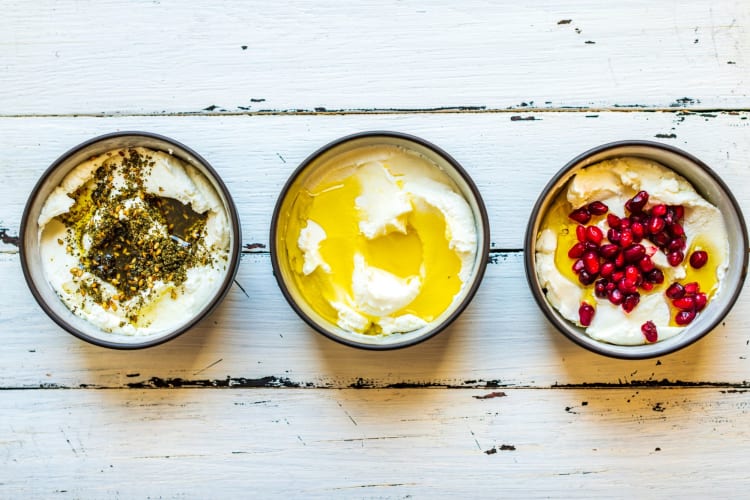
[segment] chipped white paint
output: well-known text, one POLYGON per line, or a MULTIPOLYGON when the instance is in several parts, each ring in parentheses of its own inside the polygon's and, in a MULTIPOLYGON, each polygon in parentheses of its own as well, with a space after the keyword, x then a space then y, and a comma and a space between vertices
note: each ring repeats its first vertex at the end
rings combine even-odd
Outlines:
POLYGON ((231 498, 253 496, 288 498, 551 498, 642 498, 661 497, 730 498, 744 495, 748 484, 745 458, 750 452, 746 429, 750 392, 730 393, 713 389, 535 390, 469 390, 191 390, 15 391, 4 394, 0 404, 3 412, 0 490, 7 498, 231 498))
POLYGON ((591 147, 619 139, 652 139, 682 147, 708 163, 732 187, 746 215, 750 214, 749 9, 745 1, 609 3, 554 0, 540 4, 468 2, 359 2, 346 8, 335 2, 217 2, 197 7, 186 2, 54 1, 5 3, 0 21, 0 227, 15 237, 26 198, 44 169, 65 150, 95 135, 118 130, 146 130, 170 136, 198 150, 217 169, 235 198, 242 219, 244 243, 255 247, 242 257, 236 285, 218 310, 194 330, 162 346, 138 352, 109 351, 80 342, 54 325, 35 304, 23 281, 16 246, 0 242, 0 497, 98 498, 285 496, 295 497, 580 496, 736 496, 750 487, 743 465, 750 448, 745 428, 750 348, 750 294, 745 290, 724 324, 694 346, 657 360, 622 362, 587 353, 556 333, 540 314, 526 286, 520 249, 529 211, 547 180, 571 158, 591 147), (281 187, 298 163, 324 143, 352 132, 386 128, 420 135, 446 149, 470 172, 485 198, 491 222, 493 262, 473 303, 450 329, 424 344, 395 352, 373 353, 340 346, 311 331, 294 314, 275 285, 266 248, 271 210, 281 187), (374 110, 479 107, 451 112, 369 113, 374 110), (366 111, 340 114, 298 113, 318 108, 366 111), (253 114, 263 110, 285 110, 283 115, 253 114), (508 396, 476 399, 502 390, 508 396), (691 114, 657 111, 690 108, 691 114))
POLYGON ((433 2, 365 0, 344 5, 336 1, 225 1, 202 5, 171 0, 136 3, 120 0, 46 1, 4 2, 0 25, 1 114, 169 113, 174 112, 284 110, 471 107, 498 109, 528 105, 546 108, 633 106, 723 108, 747 107, 750 45, 750 9, 744 0, 633 2, 610 3, 593 0, 553 0, 538 2, 437 1, 433 2))

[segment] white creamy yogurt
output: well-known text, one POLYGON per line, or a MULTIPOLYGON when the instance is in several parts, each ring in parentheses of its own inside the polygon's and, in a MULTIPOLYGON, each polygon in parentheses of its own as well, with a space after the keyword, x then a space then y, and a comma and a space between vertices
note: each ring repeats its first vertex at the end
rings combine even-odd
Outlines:
MULTIPOLYGON (((713 299, 722 292, 721 284, 728 267, 728 240, 726 226, 721 212, 698 194, 688 181, 658 163, 643 158, 625 157, 601 162, 579 171, 569 183, 565 196, 572 209, 585 206, 594 201, 601 201, 609 207, 609 212, 621 217, 625 216, 624 204, 639 191, 646 191, 649 195, 648 208, 658 204, 681 205, 685 208, 683 226, 687 237, 686 248, 690 248, 696 238, 706 238, 713 246, 709 261, 716 267, 717 289, 712 292, 713 299)), ((629 314, 605 298, 593 297, 596 314, 585 332, 592 338, 617 345, 634 345, 646 343, 640 327, 647 321, 653 321, 658 330, 658 340, 664 340, 680 333, 684 327, 670 325, 670 302, 663 290, 671 283, 685 278, 689 255, 678 267, 670 266, 664 253, 646 238, 642 242, 655 266, 663 271, 666 285, 650 293, 642 291, 640 303, 629 314)), ((583 286, 578 281, 572 281, 561 273, 555 262, 558 238, 555 228, 545 227, 537 237, 535 258, 537 275, 549 302, 567 320, 579 325, 579 307, 585 295, 583 286)), ((606 235, 607 227, 602 220, 598 225, 606 235)))
POLYGON ((205 177, 193 167, 168 154, 139 147, 110 151, 82 163, 72 170, 46 200, 38 218, 40 249, 45 275, 54 290, 72 312, 107 332, 129 335, 148 335, 178 327, 205 307, 221 285, 227 270, 230 237, 228 218, 218 195, 205 177), (149 195, 160 201, 177 200, 205 218, 194 227, 197 234, 179 236, 170 232, 170 220, 158 217, 162 212, 145 201, 149 195), (143 242, 133 241, 120 252, 113 251, 108 238, 118 241, 113 235, 137 226, 140 231, 127 234, 143 242), (122 162, 136 157, 144 159, 143 168, 127 171, 122 162), (90 200, 97 186, 104 187, 109 196, 99 199, 99 207, 90 200), (125 252, 132 261, 131 271, 124 270, 125 252), (131 285, 123 282, 128 276, 138 278, 131 285))
MULTIPOLYGON (((423 293, 429 280, 430 266, 415 267, 410 275, 397 275, 368 260, 373 252, 382 252, 381 241, 393 235, 418 235, 424 251, 435 251, 422 240, 426 236, 410 225, 413 216, 425 221, 429 214, 439 214, 440 226, 430 226, 441 241, 440 245, 457 258, 453 283, 463 284, 468 281, 475 264, 478 240, 475 220, 469 204, 446 174, 425 158, 397 147, 385 146, 341 154, 311 189, 312 208, 306 208, 303 216, 306 220, 293 238, 302 254, 301 274, 311 279, 305 282, 311 289, 308 293, 316 295, 315 305, 322 295, 328 294, 327 303, 335 312, 338 326, 351 332, 373 334, 373 329, 383 335, 412 331, 423 327, 438 316, 422 317, 410 309, 410 305, 423 293), (351 179, 357 180, 352 209, 357 230, 341 234, 341 227, 348 227, 351 214, 331 215, 331 211, 349 210, 337 201, 329 209, 315 208, 319 200, 339 190, 353 189, 351 179), (338 259, 349 259, 346 264, 326 260, 321 249, 327 245, 335 233, 333 246, 339 249, 346 247, 349 254, 328 253, 338 259), (342 269, 347 269, 348 275, 341 277, 342 269)), ((391 256, 378 258, 397 261, 404 258, 401 247, 396 246, 391 256)), ((440 267, 433 262, 432 269, 440 267)))

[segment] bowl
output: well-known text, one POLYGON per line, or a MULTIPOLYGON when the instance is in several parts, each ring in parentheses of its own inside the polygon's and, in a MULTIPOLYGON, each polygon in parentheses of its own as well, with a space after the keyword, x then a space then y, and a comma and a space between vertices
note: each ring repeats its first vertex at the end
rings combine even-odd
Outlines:
MULTIPOLYGON (((350 135, 331 142, 313 153, 295 170, 281 191, 273 215, 270 234, 270 252, 275 277, 284 296, 294 310, 306 323, 326 337, 349 346, 374 350, 394 349, 413 345, 432 337, 450 325, 468 305, 475 294, 483 277, 489 253, 489 229, 487 213, 478 189, 458 162, 440 148, 420 138, 402 133, 386 131, 373 131, 350 135), (300 264, 303 260, 298 234, 303 234, 302 223, 307 230, 312 224, 299 218, 307 202, 318 194, 310 194, 317 188, 324 192, 343 187, 341 197, 346 199, 348 182, 356 175, 374 175, 372 182, 381 182, 385 165, 403 179, 437 179, 453 192, 447 197, 462 199, 462 219, 475 237, 469 253, 462 253, 462 284, 455 295, 442 298, 445 309, 424 316, 425 321, 389 326, 406 319, 400 316, 398 320, 380 319, 376 330, 359 331, 357 326, 350 326, 347 309, 340 302, 330 301, 323 304, 316 302, 318 295, 305 290, 305 267, 300 264), (333 187, 324 189, 326 180, 335 179, 333 187), (337 315, 332 317, 334 306, 337 315)), ((354 271, 331 272, 327 263, 320 262, 323 272, 316 267, 310 273, 326 273, 350 281, 353 296, 370 298, 356 300, 362 314, 383 311, 383 315, 399 316, 395 309, 404 304, 417 308, 418 299, 410 303, 412 278, 396 280, 393 276, 368 267, 363 258, 357 257, 356 242, 366 241, 359 234, 349 237, 337 235, 339 230, 365 231, 369 240, 360 244, 369 249, 370 241, 394 241, 404 235, 405 241, 391 250, 383 250, 386 267, 412 261, 408 250, 413 233, 421 231, 419 238, 429 238, 430 224, 401 233, 397 231, 388 232, 385 239, 380 239, 374 226, 366 228, 351 218, 357 216, 376 218, 371 212, 364 216, 353 207, 355 192, 342 210, 336 211, 323 233, 327 243, 344 257, 338 261, 350 263, 354 254, 354 271), (373 291, 376 282, 388 283, 388 303, 381 309, 377 291, 373 291)), ((386 199, 399 199, 400 194, 388 194, 397 181, 386 181, 386 190, 376 195, 376 206, 386 199)), ((452 257, 433 257, 426 251, 417 255, 431 260, 424 269, 435 269, 436 262, 455 263, 452 257)), ((363 327, 362 317, 355 314, 357 324, 363 327)), ((311 250, 304 250, 306 256, 316 254, 311 250)), ((359 203, 371 194, 362 194, 359 203)), ((455 276, 451 286, 456 286, 455 276)), ((440 238, 446 238, 444 230, 440 238)), ((373 193, 368 189, 361 192, 373 193)))
MULTIPOLYGON (((208 314, 220 303, 232 284, 239 260, 241 238, 240 225, 236 208, 226 187, 210 164, 190 148, 172 139, 152 133, 135 131, 112 133, 93 138, 71 149, 58 158, 42 175, 30 195, 23 214, 20 231, 22 244, 20 250, 22 268, 27 283, 35 299, 50 318, 61 327, 78 338, 99 346, 118 349, 132 349, 143 348, 160 344, 176 337, 192 327, 208 314), (187 308, 184 295, 178 302, 176 288, 170 288, 171 301, 164 299, 157 318, 150 328, 142 328, 140 333, 128 332, 122 329, 127 322, 114 319, 106 314, 92 313, 89 318, 99 315, 103 320, 96 320, 97 324, 72 312, 53 288, 52 281, 58 282, 56 278, 48 279, 48 275, 75 276, 83 270, 102 273, 109 273, 98 281, 87 275, 85 279, 90 281, 79 281, 76 289, 69 297, 78 292, 87 301, 86 294, 113 315, 119 308, 121 314, 125 309, 121 301, 118 309, 116 300, 126 300, 123 290, 134 293, 150 287, 146 293, 156 293, 167 289, 168 276, 165 272, 160 283, 146 283, 131 288, 122 282, 121 270, 124 266, 120 259, 122 254, 109 248, 96 246, 97 252, 87 251, 84 258, 79 256, 77 264, 64 255, 56 254, 52 260, 54 242, 43 245, 39 243, 45 233, 40 230, 47 227, 64 228, 58 217, 40 225, 40 215, 47 199, 52 195, 72 170, 90 159, 114 149, 144 147, 178 159, 195 169, 179 170, 195 175, 196 182, 205 181, 203 193, 214 193, 213 201, 216 213, 223 211, 226 216, 226 232, 222 233, 222 249, 228 239, 227 255, 222 252, 217 258, 224 262, 205 284, 194 288, 200 291, 191 296, 190 312, 186 313, 187 308), (50 262, 67 263, 70 267, 63 271, 45 274, 45 265, 53 266, 50 262), (120 288, 104 288, 116 282, 111 280, 116 280, 120 288), (92 291, 105 290, 106 294, 100 291, 98 296, 92 295, 92 291), (84 259, 88 259, 87 267, 83 266, 84 259), (102 287, 92 288, 94 283, 102 287), (171 315, 167 311, 165 307, 170 307, 171 315)), ((190 236, 179 232, 173 226, 168 237, 179 243, 180 248, 190 247, 190 236)), ((61 236, 56 240, 65 255, 79 252, 78 247, 69 242, 66 247, 61 236)), ((145 267, 156 262, 167 262, 167 257, 150 259, 139 259, 151 263, 142 265, 139 270, 159 270, 159 267, 145 267)), ((144 200, 155 200, 159 207, 169 207, 169 200, 155 195, 151 198, 140 197, 144 200)), ((185 253, 175 252, 172 257, 172 262, 177 261, 185 253)), ((147 167, 137 163, 133 170, 141 171, 147 167)), ((153 255, 162 255, 157 244, 153 255)), ((111 179, 101 185, 113 186, 111 179)), ((106 240, 103 236, 101 241, 122 241, 117 239, 106 240)), ((181 270, 175 267, 175 273, 180 276, 181 270)), ((100 310, 86 306, 88 311, 100 310)), ((173 273, 171 283, 177 283, 173 273)), ((60 289, 70 290, 69 284, 60 289)), ((109 227, 118 227, 114 221, 109 227)), ((189 287, 186 278, 184 290, 189 287)), ((207 259, 216 262, 212 257, 208 255, 207 259)), ((187 212, 181 212, 189 220, 187 212)), ((133 275, 123 271, 127 277, 133 275)), ((134 309, 127 309, 129 315, 134 309)), ((130 220, 140 220, 137 216, 130 220)), ((191 226, 191 231, 199 226, 191 226)), ((171 245, 161 245, 170 249, 171 245)), ((165 250, 164 255, 173 250, 165 250)), ((96 221, 116 219, 100 219, 96 221)), ((191 247, 197 249, 198 244, 191 247)))
POLYGON ((525 269, 528 282, 536 302, 550 322, 563 334, 576 343, 594 352, 611 357, 626 359, 640 359, 661 356, 688 346, 708 333, 723 320, 739 296, 747 273, 748 257, 748 237, 746 225, 738 203, 727 186, 712 169, 695 157, 675 147, 650 141, 631 140, 609 143, 593 148, 570 161, 547 184, 534 206, 529 220, 525 237, 525 269), (537 241, 544 218, 554 201, 578 172, 584 168, 602 161, 621 157, 636 157, 654 161, 670 169, 687 180, 701 196, 719 209, 723 214, 728 236, 728 270, 721 286, 721 292, 677 335, 656 342, 637 345, 617 345, 594 339, 585 333, 584 329, 565 319, 557 309, 551 305, 537 275, 536 263, 537 241))

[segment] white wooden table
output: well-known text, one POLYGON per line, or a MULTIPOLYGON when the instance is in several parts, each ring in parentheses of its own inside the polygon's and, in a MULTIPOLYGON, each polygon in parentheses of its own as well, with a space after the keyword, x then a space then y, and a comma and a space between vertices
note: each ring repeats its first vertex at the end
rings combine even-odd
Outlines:
POLYGON ((0 497, 107 498, 348 497, 529 497, 743 496, 750 485, 750 294, 746 289, 723 324, 690 348, 655 360, 619 361, 586 352, 561 336, 542 316, 529 293, 523 272, 522 241, 529 210, 548 179, 572 157, 596 145, 619 139, 651 139, 682 147, 711 165, 732 187, 747 217, 750 213, 750 5, 746 0, 605 3, 593 0, 528 2, 290 1, 235 2, 5 1, 0 4, 0 346, 0 497), (426 343, 399 351, 367 352, 339 345, 308 329, 285 302, 272 276, 267 246, 270 215, 280 188, 299 162, 319 146, 348 133, 385 128, 418 135, 443 147, 460 161, 480 187, 490 214, 493 252, 484 282, 471 306, 452 327, 426 343), (197 328, 162 346, 135 352, 112 351, 85 344, 56 327, 35 303, 22 278, 16 238, 24 203, 39 175, 65 150, 95 135, 118 130, 144 130, 171 136, 200 152, 219 171, 239 205, 245 248, 236 283, 221 307, 197 328))

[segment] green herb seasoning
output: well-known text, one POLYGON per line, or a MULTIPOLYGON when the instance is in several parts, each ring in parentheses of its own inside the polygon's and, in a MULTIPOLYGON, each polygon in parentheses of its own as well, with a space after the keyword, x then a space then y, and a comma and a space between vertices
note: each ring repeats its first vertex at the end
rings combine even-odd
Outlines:
POLYGON ((170 283, 172 299, 176 297, 176 290, 186 279, 188 269, 200 265, 213 265, 213 258, 201 242, 208 214, 201 214, 177 200, 148 193, 144 190, 144 180, 149 175, 154 164, 151 157, 131 149, 112 156, 97 169, 94 177, 71 195, 74 200, 73 206, 58 218, 68 227, 66 241, 66 252, 79 258, 80 266, 70 271, 79 286, 79 293, 92 299, 106 310, 126 307, 124 314, 132 324, 138 324, 140 311, 154 296, 154 283, 158 281, 170 283), (86 272, 112 285, 117 293, 106 293, 94 278, 84 279, 86 272))

